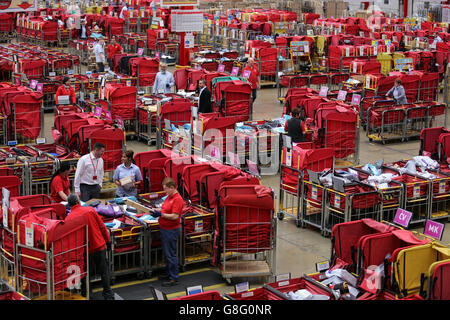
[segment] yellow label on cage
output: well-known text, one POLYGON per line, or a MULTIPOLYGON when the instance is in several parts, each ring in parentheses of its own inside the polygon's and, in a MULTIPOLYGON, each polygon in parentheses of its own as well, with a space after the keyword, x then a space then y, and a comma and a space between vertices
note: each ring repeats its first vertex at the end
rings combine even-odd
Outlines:
POLYGON ((25 242, 26 246, 33 247, 34 245, 34 234, 33 225, 29 226, 31 227, 26 227, 25 230, 25 242))
POLYGON ((341 196, 336 194, 335 197, 334 205, 336 208, 340 208, 341 206, 341 196))
POLYGON ((316 186, 312 186, 311 195, 312 199, 314 200, 318 200, 318 188, 316 186))
POLYGON ((196 233, 199 232, 203 232, 203 220, 196 220, 194 224, 194 230, 196 233))
POLYGON ((439 181, 439 193, 445 193, 446 189, 446 183, 445 181, 441 181, 440 183, 439 181))
POLYGON ((415 198, 420 197, 420 185, 414 185, 413 192, 413 197, 415 198))

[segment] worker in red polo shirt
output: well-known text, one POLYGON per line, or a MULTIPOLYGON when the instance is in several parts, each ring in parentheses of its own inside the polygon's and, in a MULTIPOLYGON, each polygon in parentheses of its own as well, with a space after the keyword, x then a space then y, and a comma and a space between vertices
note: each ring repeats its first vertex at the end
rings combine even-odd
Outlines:
POLYGON ((75 90, 70 84, 70 78, 68 77, 64 77, 62 83, 58 88, 55 94, 55 100, 56 104, 60 104, 58 102, 58 98, 61 96, 69 96, 69 100, 71 104, 76 104, 76 97, 75 90))
POLYGON ((246 71, 250 73, 248 80, 250 82, 252 91, 252 97, 253 103, 256 99, 257 95, 257 90, 260 89, 260 85, 259 70, 257 65, 253 59, 249 58, 246 65, 243 70, 243 75, 244 75, 246 71))
MULTIPOLYGON (((89 262, 89 271, 90 279, 93 275, 93 271, 95 270, 100 274, 103 287, 103 291, 102 293, 105 300, 114 300, 114 294, 110 287, 109 266, 106 257, 106 251, 111 249, 111 242, 109 233, 103 221, 96 211, 93 207, 85 207, 81 206, 79 198, 76 194, 70 194, 68 198, 68 205, 71 209, 65 220, 69 221, 70 220, 83 215, 87 220, 88 230, 89 262)), ((82 286, 81 291, 84 296, 86 293, 85 282, 82 282, 82 286)))
POLYGON ((114 55, 122 53, 122 49, 123 50, 120 44, 116 42, 115 38, 113 37, 112 36, 110 43, 107 47, 107 52, 108 50, 107 57, 109 66, 112 71, 113 69, 113 61, 114 55))
POLYGON ((168 196, 161 207, 161 211, 155 210, 151 213, 153 217, 159 217, 158 221, 160 226, 160 232, 163 252, 166 259, 166 263, 167 275, 161 277, 162 280, 166 280, 161 284, 164 286, 172 286, 177 285, 179 276, 178 273, 178 260, 177 253, 178 241, 181 229, 181 218, 184 201, 177 190, 175 181, 170 178, 165 178, 162 184, 164 190, 168 196))

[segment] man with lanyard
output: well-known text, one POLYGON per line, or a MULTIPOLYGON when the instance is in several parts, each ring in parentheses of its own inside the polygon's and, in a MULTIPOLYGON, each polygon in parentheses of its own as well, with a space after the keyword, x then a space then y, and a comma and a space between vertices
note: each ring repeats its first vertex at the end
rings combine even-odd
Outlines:
POLYGON ((167 64, 163 63, 161 63, 161 71, 157 73, 153 87, 153 94, 164 93, 170 93, 171 91, 171 87, 175 86, 175 81, 173 75, 168 71, 167 70, 167 64))
POLYGON ((82 201, 86 202, 92 199, 100 197, 100 191, 101 191, 104 173, 104 166, 102 157, 105 151, 105 146, 101 143, 97 142, 94 146, 93 151, 81 157, 77 163, 74 182, 74 188, 76 193, 82 201))
POLYGON ((160 278, 167 280, 161 284, 164 286, 172 286, 177 285, 179 276, 178 271, 178 262, 177 253, 178 241, 181 229, 181 218, 184 202, 177 190, 175 181, 171 178, 165 178, 162 184, 164 190, 168 196, 161 207, 161 211, 153 210, 152 216, 158 218, 163 251, 166 261, 167 275, 160 278))

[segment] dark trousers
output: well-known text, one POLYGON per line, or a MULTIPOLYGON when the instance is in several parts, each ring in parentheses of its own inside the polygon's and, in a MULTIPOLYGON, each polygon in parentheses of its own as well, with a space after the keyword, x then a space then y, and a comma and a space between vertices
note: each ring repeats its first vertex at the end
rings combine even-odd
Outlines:
POLYGON ((252 97, 253 101, 255 101, 257 97, 257 89, 252 89, 252 97))
MULTIPOLYGON (((102 294, 105 299, 108 298, 113 297, 114 295, 110 287, 110 281, 109 266, 106 257, 106 250, 102 250, 94 253, 89 253, 89 276, 91 281, 95 275, 98 274, 101 276, 101 279, 103 290, 102 294)), ((86 294, 86 285, 83 280, 81 290, 82 294, 86 294)), ((92 296, 92 291, 91 286, 89 286, 90 290, 90 296, 92 296)))
POLYGON ((165 254, 167 273, 171 280, 178 280, 179 275, 178 274, 179 270, 177 253, 178 241, 180 233, 181 228, 176 228, 178 229, 168 230, 160 229, 160 233, 161 237, 163 253, 165 254))
POLYGON ((97 199, 101 196, 100 195, 101 188, 99 184, 94 185, 80 184, 81 201, 86 202, 92 199, 97 199))
POLYGON ((100 63, 97 63, 97 72, 104 72, 104 65, 101 61, 100 63))

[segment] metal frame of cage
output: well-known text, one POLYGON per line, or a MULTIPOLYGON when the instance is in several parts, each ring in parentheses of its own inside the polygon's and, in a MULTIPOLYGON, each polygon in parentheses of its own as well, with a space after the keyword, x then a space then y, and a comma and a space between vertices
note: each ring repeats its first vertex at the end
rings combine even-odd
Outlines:
MULTIPOLYGON (((78 296, 75 289, 56 290, 56 286, 63 284, 55 280, 55 273, 56 259, 63 257, 66 255, 73 256, 74 251, 82 250, 84 253, 84 261, 85 270, 81 270, 81 275, 85 275, 87 300, 89 297, 89 274, 88 267, 89 263, 88 246, 88 226, 81 226, 71 231, 66 237, 71 234, 77 234, 76 237, 81 237, 83 233, 86 241, 82 246, 71 248, 66 251, 59 252, 55 252, 58 243, 62 249, 65 238, 61 239, 47 247, 47 243, 44 243, 44 249, 30 247, 20 242, 20 238, 18 236, 17 251, 17 272, 18 286, 17 291, 29 299, 46 300, 72 300, 78 296), (30 267, 23 264, 23 258, 31 259, 41 263, 45 266, 45 270, 30 267), (36 273, 45 274, 45 280, 41 280, 33 278, 24 275, 24 269, 29 269, 36 273), (31 287, 31 283, 38 287, 38 292, 32 292, 31 287), (47 288, 41 291, 41 286, 45 286, 47 288), (39 255, 44 255, 46 258, 39 258, 39 255), (21 251, 25 249, 26 254, 21 251), (35 256, 30 255, 35 254, 35 256)), ((31 227, 38 226, 47 229, 43 225, 33 223, 31 227)), ((20 230, 20 222, 25 223, 22 219, 18 224, 18 235, 20 230)), ((74 264, 78 266, 75 261, 71 260, 71 264, 66 267, 74 264)), ((47 231, 44 232, 45 237, 44 242, 46 242, 47 231)))
POLYGON ((173 140, 169 141, 175 133, 171 129, 167 129, 165 124, 166 120, 169 120, 171 125, 175 125, 175 127, 183 126, 185 124, 191 123, 191 110, 182 112, 170 113, 171 114, 175 114, 176 120, 170 120, 165 118, 166 113, 161 112, 161 109, 164 108, 164 105, 160 105, 158 108, 156 123, 157 124, 156 129, 156 148, 159 149, 170 147, 168 148, 173 148, 173 140))
POLYGON ((295 218, 297 226, 300 226, 301 216, 300 207, 301 209, 301 194, 302 174, 300 170, 288 166, 284 164, 280 164, 280 186, 279 191, 278 210, 277 215, 279 219, 283 219, 287 215, 295 218), (284 183, 283 178, 286 176, 291 176, 298 179, 298 183, 296 187, 291 186, 284 183))
POLYGON ((131 219, 126 219, 128 224, 132 224, 122 228, 114 229, 108 229, 110 234, 111 244, 111 251, 108 252, 108 259, 110 271, 111 283, 115 282, 116 277, 129 274, 136 274, 139 279, 143 279, 145 274, 146 266, 145 267, 144 245, 143 243, 144 239, 145 227, 131 219))
POLYGON ((59 27, 57 31, 58 45, 61 47, 66 47, 68 44, 71 38, 71 34, 72 30, 70 29, 59 29, 59 27))
POLYGON ((161 42, 156 39, 156 42, 155 51, 159 52, 160 56, 160 61, 165 63, 169 66, 176 65, 179 61, 179 43, 177 42, 171 42, 167 41, 165 42, 161 42), (173 58, 172 59, 166 58, 165 60, 162 56, 164 55, 168 56, 173 58))
MULTIPOLYGON (((256 245, 256 247, 237 248, 228 248, 226 244, 227 243, 226 220, 228 208, 225 206, 219 209, 221 212, 222 233, 223 245, 220 262, 220 271, 222 276, 227 282, 231 282, 232 278, 249 277, 271 276, 275 273, 276 257, 277 220, 272 211, 272 217, 270 222, 265 222, 260 224, 268 225, 270 229, 268 243, 269 241, 269 247, 256 245)), ((237 208, 233 210, 238 210, 240 215, 249 213, 249 208, 237 208)), ((252 208, 257 210, 256 216, 259 216, 260 208, 252 208)), ((229 224, 240 225, 241 223, 237 222, 229 224)), ((243 221, 242 225, 249 224, 243 221)), ((255 225, 259 223, 249 223, 255 225)))
POLYGON ((203 131, 203 123, 197 120, 191 122, 191 142, 192 154, 200 157, 209 160, 217 161, 221 163, 225 163, 228 156, 226 153, 230 148, 234 150, 235 144, 235 134, 234 130, 228 129, 226 130, 226 134, 232 132, 232 135, 223 137, 222 133, 218 140, 216 134, 215 136, 216 130, 210 135, 206 135, 203 131), (206 142, 210 142, 207 146, 206 142), (209 154, 206 152, 209 151, 209 154))
POLYGON ((136 80, 136 86, 138 90, 139 91, 143 90, 148 93, 150 93, 153 88, 154 82, 156 78, 156 74, 158 73, 157 69, 155 73, 145 73, 140 71, 139 65, 137 66, 136 75, 137 73, 136 80), (141 80, 145 80, 144 79, 140 77, 148 76, 150 75, 154 75, 152 83, 145 86, 141 86, 141 80))
POLYGON ((27 184, 29 187, 29 195, 36 194, 50 194, 50 183, 52 175, 58 170, 58 165, 56 157, 49 154, 41 151, 32 145, 25 145, 34 151, 39 155, 27 161, 28 179, 27 184), (48 175, 42 175, 43 171, 46 168, 48 175))
MULTIPOLYGON (((448 191, 450 188, 450 174, 442 172, 438 169, 433 169, 425 168, 424 170, 429 173, 437 177, 434 178, 430 177, 428 180, 430 185, 429 192, 429 200, 428 211, 427 217, 432 220, 447 219, 450 215, 450 194, 448 191)), ((395 162, 389 165, 395 165, 397 164, 404 165, 408 162, 406 160, 395 162)), ((394 213, 391 218, 393 219, 394 213)), ((392 219, 388 220, 392 222, 392 219)))
MULTIPOLYGON (((30 182, 29 176, 28 161, 22 161, 15 156, 5 150, 1 147, 0 153, 5 154, 8 158, 13 159, 12 163, 5 162, 5 164, 0 164, 0 171, 3 170, 11 171, 12 175, 16 176, 20 179, 22 183, 19 189, 19 194, 23 195, 27 195, 31 194, 30 189, 29 180, 30 182)), ((10 174, 5 174, 8 175, 10 174)))
MULTIPOLYGON (((137 105, 137 93, 134 98, 124 103, 120 103, 114 102, 114 103, 106 98, 103 93, 103 99, 98 100, 101 106, 102 102, 106 103, 108 111, 111 113, 111 118, 115 120, 118 115, 122 118, 124 126, 124 132, 126 136, 137 137, 138 135, 137 110, 138 112, 137 105), (121 113, 120 116, 114 112, 115 108, 120 108, 122 106, 134 108, 133 115, 128 118, 124 118, 121 113)), ((99 89, 102 90, 102 88, 99 89)), ((102 98, 102 96, 99 97, 102 98)))
POLYGON ((194 211, 199 214, 192 216, 187 216, 183 215, 181 221, 181 246, 180 259, 179 263, 182 268, 184 268, 188 265, 212 260, 213 250, 213 240, 215 228, 215 212, 213 211, 198 205, 193 205, 194 211), (204 226, 209 222, 209 230, 204 226))
MULTIPOLYGON (((280 134, 274 130, 270 130, 265 128, 263 129, 256 127, 257 126, 265 123, 265 120, 251 120, 251 121, 242 122, 244 126, 249 126, 255 129, 254 134, 241 133, 235 132, 235 146, 236 154, 239 158, 241 166, 246 167, 247 160, 257 164, 259 168, 268 166, 269 164, 272 165, 271 161, 274 157, 278 157, 280 153, 280 134)), ((279 164, 276 168, 272 168, 275 172, 270 171, 275 175, 279 170, 279 164)), ((275 160, 277 164, 280 161, 275 160)))
POLYGON ((2 145, 6 145, 7 143, 7 135, 8 137, 7 128, 7 118, 4 116, 0 114, 0 119, 1 123, 0 128, 0 144, 2 145))
POLYGON ((157 138, 156 137, 156 125, 154 126, 152 125, 153 121, 157 125, 157 112, 153 112, 149 110, 142 106, 137 106, 137 139, 145 141, 149 146, 156 142, 157 138))
POLYGON ((302 174, 302 178, 299 187, 299 195, 300 201, 298 209, 299 213, 298 221, 297 225, 304 227, 307 225, 311 226, 319 230, 322 230, 324 213, 325 197, 326 186, 321 183, 317 174, 309 170, 308 169, 307 174, 302 174))
MULTIPOLYGON (((402 184, 396 180, 392 180, 389 187, 385 188, 377 188, 381 198, 381 208, 379 221, 393 221, 398 208, 402 208, 404 201, 404 189, 402 184)), ((350 168, 361 174, 369 176, 370 174, 369 172, 362 170, 362 167, 358 166, 350 168)))
POLYGON ((191 146, 192 141, 191 132, 179 126, 175 132, 166 128, 162 129, 162 133, 160 149, 166 149, 171 150, 181 155, 190 155, 192 151, 192 144, 191 146))
POLYGON ((403 142, 405 135, 405 128, 406 114, 404 109, 398 108, 394 106, 390 106, 386 107, 370 107, 367 111, 367 121, 366 119, 367 127, 366 135, 369 139, 369 141, 380 141, 384 144, 388 141, 401 139, 403 142), (377 126, 373 121, 372 110, 376 110, 381 110, 381 123, 377 126))
POLYGON ((3 242, 0 243, 0 264, 1 268, 0 279, 8 283, 12 287, 17 291, 17 274, 16 251, 17 233, 16 228, 17 226, 13 225, 12 227, 3 225, 1 231, 3 240, 7 237, 10 237, 13 244, 13 252, 8 252, 4 247, 3 242))
POLYGON ((408 177, 414 181, 406 182, 400 181, 403 187, 403 201, 402 208, 413 213, 410 222, 410 226, 424 223, 429 218, 432 194, 430 191, 432 184, 429 180, 407 173, 400 174, 400 172, 390 164, 382 165, 383 170, 389 170, 401 176, 408 177), (425 192, 421 191, 426 188, 425 192))
MULTIPOLYGON (((338 132, 339 135, 346 136, 354 135, 354 148, 353 152, 348 154, 343 158, 342 158, 337 155, 335 157, 335 166, 338 167, 355 165, 359 164, 359 144, 360 140, 359 133, 359 125, 358 120, 356 120, 354 128, 344 131, 345 127, 341 127, 339 130, 331 131, 334 132, 338 132)), ((319 129, 319 133, 318 137, 321 142, 321 145, 326 148, 331 148, 335 150, 336 154, 341 152, 345 152, 349 150, 349 146, 344 143, 344 145, 337 144, 333 141, 328 140, 327 138, 330 137, 328 127, 328 120, 325 119, 323 125, 323 131, 319 129)))
POLYGON ((353 186, 360 186, 367 189, 362 192, 352 193, 339 191, 335 186, 330 186, 326 187, 325 192, 324 208, 321 232, 322 236, 330 236, 333 226, 339 223, 347 222, 367 218, 371 218, 379 221, 379 218, 381 206, 381 199, 379 199, 378 191, 373 187, 369 185, 361 183, 354 183, 353 186), (355 207, 353 201, 353 200, 364 197, 365 203, 366 205, 355 207), (342 199, 346 200, 344 208, 341 208, 342 199), (334 197, 334 202, 330 200, 334 197), (372 203, 368 200, 372 198, 372 203))
MULTIPOLYGON (((30 142, 30 139, 31 138, 27 138, 21 134, 24 130, 33 129, 38 129, 38 128, 29 128, 31 127, 17 129, 17 113, 15 112, 16 108, 15 107, 15 103, 12 103, 11 108, 11 112, 12 118, 9 122, 7 131, 9 134, 8 141, 13 140, 17 141, 19 143, 25 143, 30 142), (9 140, 9 137, 14 138, 9 140)), ((43 103, 41 100, 41 106, 39 111, 24 112, 30 117, 33 118, 33 114, 39 113, 40 121, 39 125, 39 132, 42 133, 44 129, 44 112, 43 103)), ((33 142, 32 138, 31 142, 33 142)))
POLYGON ((1 31, 0 32, 0 42, 6 42, 10 41, 13 35, 14 26, 14 22, 12 18, 11 20, 0 20, 0 30, 3 30, 1 31), (8 31, 6 30, 9 29, 8 31))

